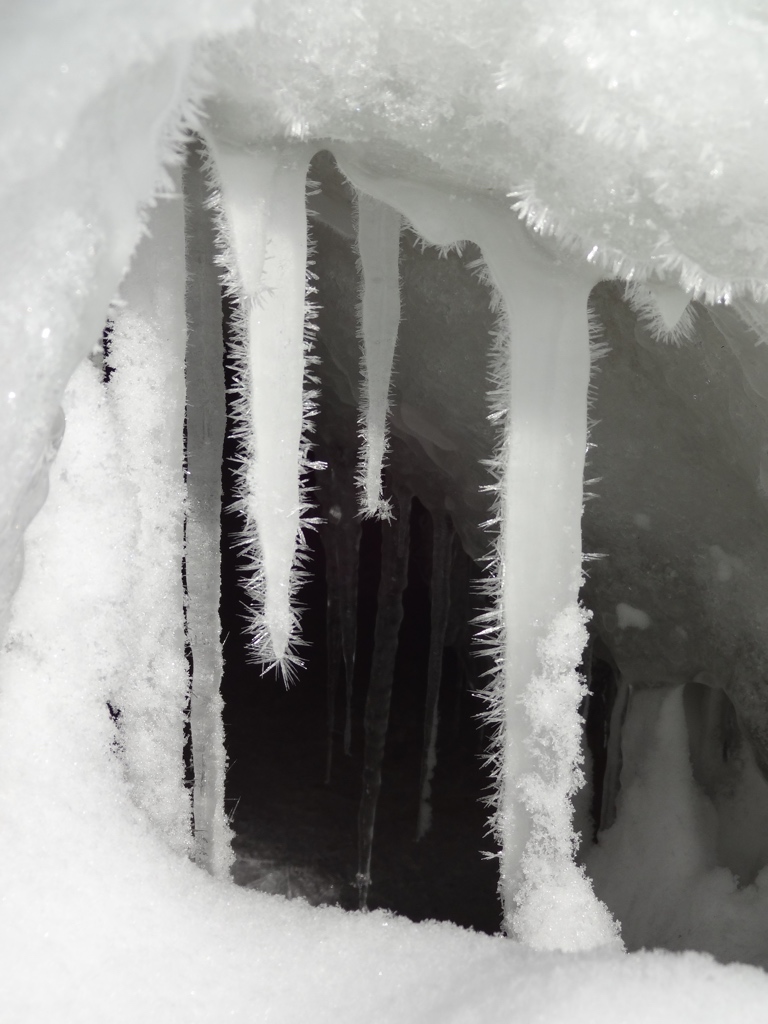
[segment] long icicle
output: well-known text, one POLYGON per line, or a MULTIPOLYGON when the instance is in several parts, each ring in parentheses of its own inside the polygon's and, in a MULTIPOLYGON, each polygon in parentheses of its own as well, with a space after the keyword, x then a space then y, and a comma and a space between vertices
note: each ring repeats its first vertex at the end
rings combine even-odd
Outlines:
POLYGON ((115 311, 106 362, 111 372, 105 390, 118 425, 122 470, 134 489, 136 504, 136 530, 132 562, 132 606, 136 618, 129 671, 121 680, 109 701, 116 719, 126 776, 133 801, 174 850, 187 853, 191 842, 190 800, 184 784, 184 731, 189 680, 185 656, 184 599, 182 581, 184 485, 183 474, 183 437, 185 398, 184 214, 179 180, 174 172, 177 196, 160 199, 150 215, 149 226, 120 289, 123 302, 115 311))
POLYGON ((237 345, 234 360, 237 375, 235 411, 242 451, 236 508, 242 513, 244 524, 242 539, 245 568, 251 574, 248 586, 253 659, 265 667, 277 667, 289 682, 302 662, 295 649, 299 641, 294 596, 303 578, 300 566, 307 552, 302 531, 310 523, 302 476, 309 465, 305 428, 314 409, 314 392, 305 390, 309 346, 305 332, 314 310, 306 304, 308 251, 305 196, 307 170, 313 149, 300 144, 241 150, 216 142, 209 144, 213 157, 212 175, 220 187, 220 231, 228 287, 238 300, 237 345))
POLYGON ((453 536, 449 516, 435 511, 432 515, 433 530, 432 561, 430 592, 431 605, 430 620, 430 637, 424 727, 424 737, 420 784, 420 801, 417 825, 416 839, 420 840, 428 831, 432 823, 431 789, 437 757, 438 711, 444 650, 450 604, 451 555, 453 536))
POLYGON ((193 805, 195 862, 219 878, 228 878, 232 861, 231 832, 224 808, 226 761, 220 687, 223 669, 219 612, 220 594, 222 471, 222 454, 226 425, 221 292, 215 268, 215 241, 212 216, 205 203, 206 189, 199 149, 190 147, 184 174, 184 192, 187 203, 186 233, 188 274, 186 296, 188 331, 186 375, 187 387, 187 511, 185 560, 188 598, 187 633, 192 655, 192 679, 190 721, 194 778, 193 805))
POLYGON ((376 813, 381 784, 383 758, 389 721, 392 689, 399 631, 403 615, 403 594, 407 585, 410 531, 410 495, 397 495, 396 522, 382 524, 381 574, 379 587, 372 666, 365 711, 365 744, 362 794, 358 818, 358 870, 356 879, 360 909, 366 909, 371 879, 371 859, 376 813))
POLYGON ((333 539, 326 540, 327 535, 324 530, 324 543, 326 563, 326 661, 327 667, 326 690, 326 765, 324 782, 327 786, 331 783, 333 760, 336 712, 336 693, 339 670, 342 661, 340 627, 340 616, 338 606, 338 582, 339 574, 336 550, 333 545, 333 539))
POLYGON ((500 886, 505 908, 505 928, 522 941, 537 948, 583 949, 617 940, 616 926, 574 860, 573 796, 582 784, 579 708, 585 687, 577 671, 586 642, 588 613, 577 604, 581 580, 581 522, 591 354, 588 297, 592 280, 552 261, 526 238, 488 227, 479 241, 501 301, 494 417, 505 423, 504 440, 493 468, 499 480, 497 509, 500 523, 496 579, 498 647, 493 713, 498 723, 497 752, 498 800, 494 826, 501 843, 500 886))
POLYGON ((389 407, 391 379, 400 315, 399 249, 402 217, 396 210, 364 193, 357 192, 357 243, 361 281, 361 297, 359 313, 362 348, 362 392, 360 418, 361 458, 358 476, 363 516, 388 519, 392 513, 390 503, 382 494, 382 471, 388 447, 387 415, 389 407))
POLYGON ((356 518, 347 523, 347 528, 340 539, 339 563, 343 584, 341 589, 340 614, 342 649, 345 672, 345 709, 344 752, 347 757, 351 756, 352 716, 352 706, 356 657, 357 633, 357 609, 359 558, 361 535, 360 520, 356 518))
POLYGON ((327 712, 328 734, 326 766, 326 783, 330 782, 333 757, 333 742, 335 727, 336 692, 340 663, 345 667, 345 707, 344 752, 348 757, 351 753, 351 711, 356 651, 358 570, 361 523, 357 515, 353 491, 342 489, 346 480, 336 481, 337 469, 332 467, 327 471, 332 476, 330 494, 323 495, 320 487, 320 505, 326 520, 321 530, 326 559, 327 604, 326 613, 327 659, 327 712))

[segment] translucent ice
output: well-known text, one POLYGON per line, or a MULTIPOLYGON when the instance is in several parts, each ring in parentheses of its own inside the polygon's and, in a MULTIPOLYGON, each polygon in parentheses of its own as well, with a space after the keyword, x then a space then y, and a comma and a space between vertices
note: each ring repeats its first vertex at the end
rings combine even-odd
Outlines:
MULTIPOLYGON (((501 627, 496 705, 504 724, 501 798, 507 925, 533 945, 585 946, 605 939, 598 909, 563 853, 573 838, 565 797, 579 776, 574 757, 583 621, 577 605, 579 488, 586 416, 586 293, 597 276, 650 282, 664 330, 650 330, 616 298, 623 286, 599 284, 591 296, 614 343, 594 461, 612 468, 591 521, 590 549, 611 556, 592 565, 583 592, 635 703, 627 718, 627 773, 617 820, 603 847, 613 855, 618 907, 651 892, 665 901, 644 903, 626 935, 715 937, 718 955, 750 956, 763 942, 764 880, 737 887, 730 869, 712 866, 717 829, 706 831, 707 805, 747 834, 735 805, 758 800, 768 741, 765 706, 766 362, 766 314, 751 300, 768 296, 764 102, 768 89, 766 17, 753 0, 497 3, 462 2, 271 4, 203 0, 79 5, 62 1, 10 7, 2 19, 0 75, 7 100, 0 114, 0 340, 4 381, 0 397, 2 617, 21 574, 21 534, 43 501, 64 407, 67 425, 48 503, 28 533, 28 561, 3 655, 0 694, 1 939, 7 1013, 16 1019, 137 1020, 166 1015, 215 1021, 273 1010, 282 1019, 352 1019, 563 1020, 623 1019, 763 1021, 766 994, 763 976, 744 968, 723 969, 697 956, 532 955, 513 944, 385 918, 311 911, 237 893, 185 862, 179 763, 170 756, 152 808, 129 726, 134 649, 146 663, 136 565, 155 571, 139 538, 139 499, 120 434, 134 395, 110 404, 98 369, 82 362, 98 339, 141 232, 140 209, 152 199, 183 122, 202 113, 211 136, 244 155, 331 144, 359 188, 400 213, 431 243, 478 242, 509 317, 511 376, 499 375, 508 440, 497 465, 503 497, 495 627, 501 627), (745 738, 732 764, 733 800, 706 794, 690 716, 671 687, 683 683, 726 692, 745 738), (720 305, 689 307, 696 344, 675 349, 656 345, 688 295, 720 305), (540 237, 531 265, 511 274, 512 205, 540 237), (619 628, 620 604, 645 611, 648 628, 619 628), (749 944, 731 939, 746 920, 749 944)), ((263 409, 287 416, 267 437, 290 436, 282 470, 267 468, 274 508, 259 511, 265 564, 263 656, 290 669, 294 622, 290 600, 301 514, 301 390, 297 342, 286 359, 287 385, 264 391, 263 409)), ((178 711, 179 510, 169 501, 167 603, 158 612, 158 678, 171 681, 168 704, 146 730, 149 751, 178 711)), ((450 433, 457 467, 471 445, 411 402, 397 412, 398 428, 437 448, 450 433)), ((298 322, 304 284, 291 257, 290 282, 269 295, 298 322)), ((139 323, 130 305, 118 311, 115 356, 139 323)), ((174 373, 163 415, 177 417, 182 377, 174 373)), ((150 350, 138 396, 163 378, 150 350)), ((307 251, 304 229, 291 221, 294 254, 307 251)), ((304 209, 296 174, 289 214, 304 209)), ((457 311, 453 294, 440 295, 448 319, 457 311)), ((467 360, 483 347, 468 331, 467 360)))
POLYGON ((222 452, 226 425, 221 296, 215 265, 214 227, 210 211, 206 207, 206 192, 200 151, 190 146, 185 172, 187 277, 186 306, 188 328, 186 370, 187 399, 186 416, 187 508, 185 547, 185 573, 187 592, 187 636, 192 656, 192 682, 190 700, 190 722, 194 780, 193 800, 195 861, 219 877, 227 877, 232 858, 229 827, 224 812, 224 780, 226 766, 220 688, 223 667, 219 615, 221 554, 222 452))
POLYGON ((252 605, 251 626, 254 658, 263 665, 277 665, 288 679, 301 662, 296 653, 297 618, 293 600, 299 577, 298 561, 303 550, 302 519, 306 504, 302 491, 302 475, 306 467, 305 414, 309 397, 305 393, 307 342, 305 338, 307 270, 306 174, 312 150, 305 146, 240 150, 223 143, 211 143, 214 177, 220 186, 221 218, 220 225, 230 289, 238 302, 238 345, 236 350, 238 435, 243 452, 239 478, 239 508, 244 520, 242 543, 246 568, 250 575, 248 590, 252 605))
POLYGON ((330 780, 334 741, 336 695, 340 665, 344 666, 345 696, 344 753, 351 754, 352 703, 357 637, 357 614, 358 568, 361 527, 355 499, 354 474, 345 470, 344 460, 340 459, 324 472, 325 482, 319 486, 320 511, 325 521, 321 529, 326 561, 326 584, 327 588, 326 625, 328 651, 327 666, 327 694, 328 746, 326 780, 330 780))
POLYGON ((387 445, 387 419, 392 372, 400 315, 399 254, 402 217, 396 210, 363 193, 357 193, 357 244, 359 255, 361 280, 360 325, 363 354, 363 378, 360 423, 362 450, 359 479, 362 495, 363 515, 389 518, 389 505, 382 495, 382 472, 387 445))
POLYGON ((407 583, 410 528, 410 495, 400 494, 397 498, 396 518, 394 522, 382 524, 382 546, 381 573, 378 596, 373 658, 365 710, 365 743, 362 794, 358 818, 358 863, 357 882, 361 910, 366 908, 371 878, 371 861, 377 805, 381 784, 382 765, 390 714, 390 707, 398 636, 403 614, 402 598, 407 583))
POLYGON ((187 850, 190 840, 190 800, 184 784, 183 754, 184 730, 189 681, 184 646, 184 600, 182 581, 184 485, 183 460, 186 326, 183 204, 180 196, 160 202, 152 212, 148 234, 141 242, 131 270, 121 288, 121 304, 113 316, 106 359, 109 375, 106 389, 118 426, 122 467, 134 494, 133 554, 130 602, 136 619, 130 667, 114 685, 110 700, 118 717, 119 741, 133 798, 177 851, 187 850))
POLYGON ((430 640, 424 724, 424 735, 420 787, 420 802, 417 826, 417 839, 421 839, 430 828, 432 816, 431 801, 431 786, 437 759, 438 707, 442 672, 443 656, 450 605, 450 577, 453 534, 449 520, 443 515, 433 514, 432 568, 430 586, 430 640))

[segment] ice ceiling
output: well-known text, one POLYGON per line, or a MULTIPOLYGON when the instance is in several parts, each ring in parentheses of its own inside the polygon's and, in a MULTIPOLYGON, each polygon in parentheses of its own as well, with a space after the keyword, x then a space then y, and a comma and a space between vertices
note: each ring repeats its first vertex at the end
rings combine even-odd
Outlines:
MULTIPOLYGON (((754 2, 578 2, 261 3, 59 3, 0 14, 4 103, 0 118, 0 327, 3 381, 0 404, 0 606, 6 637, 0 665, 0 934, 14 1019, 225 1019, 227 1014, 326 1019, 411 1019, 502 1020, 517 1012, 586 1021, 599 1012, 601 986, 622 990, 623 1020, 648 1019, 664 991, 674 1018, 711 1011, 739 1005, 740 1019, 758 1019, 765 981, 757 971, 660 956, 624 957, 620 946, 707 950, 723 961, 768 962, 768 692, 765 687, 768 463, 766 31, 764 11, 754 2), (254 658, 293 677, 302 671, 296 595, 304 569, 304 533, 319 518, 341 561, 356 514, 385 518, 378 669, 370 685, 361 834, 372 832, 407 537, 407 505, 415 493, 434 516, 436 553, 447 516, 470 556, 487 561, 486 609, 476 628, 495 665, 487 692, 497 786, 492 823, 499 844, 506 941, 385 918, 295 907, 229 886, 229 827, 224 813, 218 605, 221 444, 225 428, 220 275, 234 309, 235 430, 240 442, 238 493, 254 658), (324 470, 314 464, 311 424, 319 386, 359 419, 360 448, 324 470), (184 729, 190 719, 194 790, 185 787, 184 729), (539 986, 510 980, 526 964, 539 986), (415 282, 405 315, 400 280, 415 282), (307 481, 321 478, 319 512, 307 481), (185 629, 195 664, 189 688, 185 629)), ((360 893, 369 885, 370 845, 361 840, 360 893)))

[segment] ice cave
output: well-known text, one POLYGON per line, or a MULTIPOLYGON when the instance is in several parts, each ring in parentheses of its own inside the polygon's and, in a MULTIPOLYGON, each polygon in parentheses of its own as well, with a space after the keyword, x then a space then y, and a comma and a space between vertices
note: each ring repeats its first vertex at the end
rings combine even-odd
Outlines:
POLYGON ((764 1021, 768 996, 768 487, 768 16, 757 0, 417 0, 410 2, 268 0, 42 0, 0 12, 0 368, 0 629, 0 1016, 9 1022, 196 1021, 676 1022, 764 1021))

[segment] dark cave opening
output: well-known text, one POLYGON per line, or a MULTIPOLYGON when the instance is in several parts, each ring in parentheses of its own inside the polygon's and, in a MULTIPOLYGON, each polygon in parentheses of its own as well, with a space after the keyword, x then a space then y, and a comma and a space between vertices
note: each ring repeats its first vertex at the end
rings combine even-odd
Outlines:
MULTIPOLYGON (((265 673, 247 662, 246 642, 239 619, 242 599, 231 545, 225 545, 221 607, 225 664, 223 688, 229 766, 226 801, 236 835, 234 881, 258 889, 356 909, 357 816, 361 793, 364 707, 372 654, 380 557, 380 523, 364 523, 360 553, 357 654, 352 707, 352 755, 343 753, 344 709, 343 672, 337 681, 333 765, 329 785, 325 784, 327 741, 327 677, 325 557, 318 533, 311 534, 311 578, 301 592, 303 636, 307 642, 306 666, 293 686, 287 687, 274 671, 265 673)), ((430 615, 427 564, 431 526, 427 511, 415 499, 411 515, 412 535, 408 586, 405 595, 373 851, 370 909, 387 908, 415 920, 445 919, 492 934, 500 930, 496 861, 482 857, 482 850, 493 852, 483 800, 491 784, 483 765, 484 733, 478 717, 482 701, 465 675, 466 651, 447 648, 441 689, 438 761, 433 788, 433 826, 423 839, 416 841, 430 615)), ((225 515, 231 530, 238 525, 225 515)))

